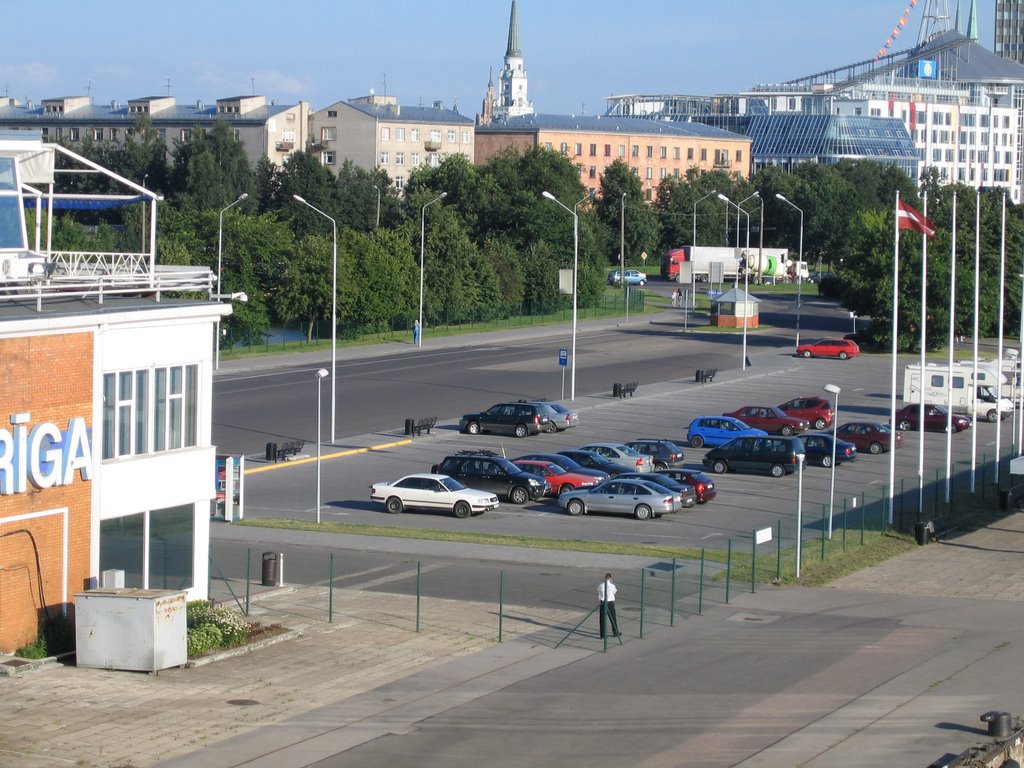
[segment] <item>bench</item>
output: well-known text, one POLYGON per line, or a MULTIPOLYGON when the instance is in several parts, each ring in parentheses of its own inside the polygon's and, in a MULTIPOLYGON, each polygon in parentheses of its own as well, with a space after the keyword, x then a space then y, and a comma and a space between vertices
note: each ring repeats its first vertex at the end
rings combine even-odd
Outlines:
POLYGON ((619 393, 618 395, 620 399, 624 398, 628 394, 631 398, 638 386, 638 381, 624 383, 619 385, 619 393))
POLYGON ((437 416, 432 417, 425 417, 420 419, 413 425, 412 429, 414 435, 421 436, 424 431, 429 434, 435 426, 437 421, 437 416))
POLYGON ((302 449, 304 445, 304 440, 291 440, 278 445, 275 454, 274 459, 275 463, 280 460, 285 460, 287 457, 297 455, 302 449))

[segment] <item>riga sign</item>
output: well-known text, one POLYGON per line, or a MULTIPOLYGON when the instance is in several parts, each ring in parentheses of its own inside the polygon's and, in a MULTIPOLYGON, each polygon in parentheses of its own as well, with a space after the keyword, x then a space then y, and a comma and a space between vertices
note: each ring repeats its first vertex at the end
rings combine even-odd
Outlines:
POLYGON ((83 481, 93 479, 93 465, 89 431, 83 417, 69 418, 67 429, 62 431, 56 424, 47 422, 29 426, 30 412, 10 414, 11 429, 0 429, 0 496, 27 492, 29 483, 39 489, 72 484, 76 470, 83 481))

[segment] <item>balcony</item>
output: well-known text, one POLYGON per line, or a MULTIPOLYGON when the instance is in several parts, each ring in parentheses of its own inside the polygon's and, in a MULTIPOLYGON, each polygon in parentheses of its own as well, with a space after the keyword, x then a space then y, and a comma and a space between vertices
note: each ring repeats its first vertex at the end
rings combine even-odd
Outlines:
POLYGON ((275 143, 275 147, 276 151, 281 152, 289 152, 293 150, 295 146, 295 142, 291 141, 280 141, 275 143))
POLYGON ((424 141, 424 149, 429 152, 435 152, 441 149, 441 141, 424 141))

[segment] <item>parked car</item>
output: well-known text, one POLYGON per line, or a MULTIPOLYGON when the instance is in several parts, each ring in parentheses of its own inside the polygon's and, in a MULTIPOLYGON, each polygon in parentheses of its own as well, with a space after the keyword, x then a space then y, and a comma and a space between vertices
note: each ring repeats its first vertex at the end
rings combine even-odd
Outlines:
POLYGON ((630 514, 639 520, 648 520, 675 511, 675 494, 662 486, 645 481, 611 478, 591 488, 562 494, 558 500, 559 505, 570 515, 576 516, 592 512, 630 514))
MULTIPOLYGON (((807 464, 828 467, 832 467, 833 443, 833 436, 829 433, 802 434, 799 438, 803 444, 807 464)), ((835 461, 837 466, 843 463, 857 460, 857 449, 854 444, 838 438, 835 442, 835 461)))
POLYGON ((515 465, 527 472, 543 477, 548 483, 551 489, 549 494, 556 497, 562 493, 599 484, 601 479, 593 475, 564 469, 551 461, 517 459, 513 461, 515 465))
MULTIPOLYGON (((947 428, 948 412, 944 406, 926 404, 924 408, 924 431, 936 431, 945 432, 947 428)), ((916 430, 920 429, 919 418, 919 404, 911 404, 899 409, 896 413, 895 424, 899 430, 916 430)), ((959 432, 970 428, 971 420, 964 416, 957 414, 952 414, 952 432, 959 432)))
POLYGON ((664 475, 680 482, 685 483, 694 487, 697 504, 704 504, 716 497, 717 493, 713 479, 701 471, 682 468, 670 468, 656 471, 657 474, 664 475))
POLYGON ((777 407, 789 416, 806 420, 816 430, 824 430, 832 425, 834 417, 834 410, 831 402, 824 398, 816 396, 793 398, 777 407))
POLYGON ((463 415, 460 420, 460 432, 471 434, 479 434, 483 432, 489 432, 509 434, 519 438, 537 434, 550 428, 550 423, 547 410, 531 403, 499 403, 483 412, 463 415))
POLYGON ((888 451, 893 443, 892 436, 895 436, 894 446, 898 448, 903 444, 903 436, 898 430, 893 432, 888 424, 873 422, 850 422, 838 427, 836 431, 838 437, 854 444, 859 451, 865 451, 875 455, 888 451))
POLYGON ((551 424, 549 431, 563 431, 569 428, 577 426, 579 422, 579 417, 577 411, 554 401, 540 400, 533 401, 521 400, 520 402, 530 403, 539 406, 548 410, 547 414, 551 424))
POLYGON ((521 504, 543 497, 549 493, 550 487, 544 478, 524 471, 503 457, 488 451, 464 451, 446 457, 431 469, 433 473, 448 475, 469 486, 488 491, 505 498, 512 503, 521 504))
POLYGON ((774 406, 744 406, 732 412, 723 414, 725 416, 730 416, 741 420, 752 427, 764 430, 770 434, 780 434, 786 436, 794 435, 805 430, 809 427, 809 422, 805 419, 789 416, 779 408, 774 406))
POLYGON ((720 474, 732 471, 765 472, 774 477, 778 477, 795 472, 798 467, 798 454, 803 453, 803 445, 798 437, 766 436, 737 438, 725 445, 710 449, 702 460, 703 465, 720 474))
POLYGON ((653 460, 651 456, 639 452, 622 443, 600 442, 582 446, 581 449, 593 452, 613 463, 619 464, 631 471, 653 471, 653 460))
POLYGON ((639 453, 648 455, 652 457, 654 470, 682 466, 684 462, 684 451, 679 445, 669 440, 641 438, 627 442, 626 445, 639 453))
POLYGON ((557 452, 562 455, 572 459, 582 466, 588 468, 600 470, 613 477, 628 470, 621 464, 614 463, 608 460, 599 454, 588 450, 578 449, 567 449, 557 452))
POLYGON ((512 461, 527 460, 547 461, 559 466, 565 470, 570 470, 593 476, 600 480, 608 479, 609 473, 596 468, 586 467, 568 456, 560 453, 534 453, 521 456, 512 461))
MULTIPOLYGON (((625 281, 627 285, 633 285, 644 286, 648 279, 646 274, 638 270, 628 269, 625 272, 625 281)), ((607 285, 620 285, 622 281, 619 270, 615 270, 608 273, 607 280, 607 285)))
POLYGON ((723 445, 738 437, 757 436, 767 435, 766 431, 754 428, 737 418, 721 416, 702 416, 693 420, 688 427, 687 440, 692 447, 713 446, 723 445))
POLYGON ((370 486, 370 501, 382 503, 387 511, 394 514, 400 513, 408 509, 422 509, 434 511, 450 511, 456 518, 464 518, 498 508, 499 504, 497 496, 490 492, 469 488, 457 480, 447 475, 423 473, 408 475, 396 481, 375 483, 370 486))
POLYGON ((797 347, 796 354, 801 357, 807 358, 814 357, 831 357, 843 360, 860 355, 860 348, 853 340, 845 339, 824 338, 807 344, 803 344, 797 347))
POLYGON ((627 472, 618 476, 618 479, 633 479, 647 481, 660 485, 679 495, 679 501, 681 508, 692 508, 696 503, 696 492, 693 486, 676 480, 665 475, 653 472, 627 472))

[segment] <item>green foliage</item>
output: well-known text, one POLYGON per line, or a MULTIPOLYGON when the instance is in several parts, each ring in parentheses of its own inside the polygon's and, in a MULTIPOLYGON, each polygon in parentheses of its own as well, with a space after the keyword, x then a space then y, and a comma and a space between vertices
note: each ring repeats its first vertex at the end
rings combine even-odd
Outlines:
POLYGON ((235 646, 245 642, 249 635, 249 625, 240 614, 225 608, 216 607, 205 601, 190 601, 186 607, 186 615, 188 652, 190 656, 202 653, 213 648, 235 646))

